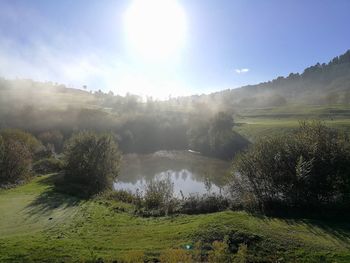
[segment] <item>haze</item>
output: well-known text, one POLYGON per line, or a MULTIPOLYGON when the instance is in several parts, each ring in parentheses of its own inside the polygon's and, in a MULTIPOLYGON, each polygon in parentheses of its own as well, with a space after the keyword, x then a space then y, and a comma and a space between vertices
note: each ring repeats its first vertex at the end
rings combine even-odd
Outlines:
POLYGON ((348 11, 350 7, 350 2, 345 0, 331 1, 248 1, 170 0, 162 1, 158 0, 84 1, 16 1, 2 0, 0 4, 0 75, 7 78, 28 78, 40 81, 53 81, 77 88, 87 85, 88 90, 113 91, 116 95, 129 93, 163 99, 173 96, 207 93, 265 81, 294 72, 300 72, 306 67, 320 61, 328 61, 333 57, 347 50, 350 39, 348 32, 348 11))

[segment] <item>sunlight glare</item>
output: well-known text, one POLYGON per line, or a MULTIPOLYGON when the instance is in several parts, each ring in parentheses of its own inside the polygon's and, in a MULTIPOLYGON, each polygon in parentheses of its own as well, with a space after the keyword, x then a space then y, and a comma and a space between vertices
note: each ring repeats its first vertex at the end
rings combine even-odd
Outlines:
POLYGON ((133 51, 144 58, 153 60, 166 59, 178 52, 184 43, 187 27, 185 13, 183 9, 176 0, 134 0, 126 12, 124 18, 124 25, 129 45, 133 51))

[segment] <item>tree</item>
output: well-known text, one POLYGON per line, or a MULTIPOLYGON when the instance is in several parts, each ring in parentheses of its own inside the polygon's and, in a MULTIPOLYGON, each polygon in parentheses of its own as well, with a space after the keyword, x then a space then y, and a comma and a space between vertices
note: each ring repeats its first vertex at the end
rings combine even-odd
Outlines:
POLYGON ((220 112, 214 116, 210 123, 210 127, 208 133, 209 144, 212 155, 216 156, 221 158, 228 159, 232 158, 236 153, 244 148, 248 145, 248 141, 243 137, 237 133, 232 130, 233 129, 234 121, 231 114, 220 112))
POLYGON ((63 184, 68 184, 67 190, 74 194, 89 196, 99 193, 107 189, 111 189, 115 180, 118 175, 121 155, 120 155, 117 144, 112 135, 106 134, 99 135, 91 132, 81 132, 72 136, 67 143, 64 151, 66 164, 64 169, 65 173, 64 177, 63 184))
POLYGON ((224 112, 219 112, 209 121, 205 119, 192 121, 190 128, 187 132, 188 139, 190 148, 205 154, 214 156, 225 159, 229 159, 233 157, 235 153, 241 150, 247 146, 249 142, 243 137, 237 133, 232 130, 233 129, 234 121, 231 114, 224 112))
POLYGON ((53 131, 48 131, 40 133, 38 136, 39 139, 45 146, 52 145, 54 146, 54 150, 58 152, 61 152, 64 138, 62 133, 60 131, 56 130, 51 130, 53 131))

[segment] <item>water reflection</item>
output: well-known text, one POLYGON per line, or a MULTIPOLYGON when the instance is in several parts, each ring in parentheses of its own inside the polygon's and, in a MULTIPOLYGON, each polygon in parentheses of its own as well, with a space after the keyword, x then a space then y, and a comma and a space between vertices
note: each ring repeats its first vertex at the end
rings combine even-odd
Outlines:
POLYGON ((177 196, 181 190, 185 196, 191 193, 196 193, 201 194, 206 193, 209 185, 211 192, 220 192, 220 188, 225 184, 225 178, 229 172, 230 163, 220 160, 206 157, 196 154, 184 151, 161 151, 151 154, 130 154, 124 156, 118 181, 114 184, 116 189, 124 189, 134 191, 137 189, 143 189, 146 183, 153 179, 162 179, 169 176, 174 185, 174 191, 177 196), (210 181, 210 184, 205 184, 206 181, 210 181))

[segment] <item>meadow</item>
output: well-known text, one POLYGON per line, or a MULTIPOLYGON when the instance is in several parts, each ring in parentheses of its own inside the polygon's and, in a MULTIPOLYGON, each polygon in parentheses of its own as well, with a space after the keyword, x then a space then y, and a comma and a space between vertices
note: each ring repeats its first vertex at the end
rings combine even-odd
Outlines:
POLYGON ((321 121, 328 126, 334 128, 341 130, 348 134, 350 133, 350 107, 347 105, 342 105, 293 105, 278 107, 257 109, 255 108, 242 110, 237 114, 235 120, 236 124, 234 130, 253 141, 261 137, 268 135, 279 135, 289 133, 298 128, 300 121, 320 120, 321 121))
MULTIPOLYGON (((227 234, 238 242, 249 242, 247 261, 270 262, 350 262, 350 225, 348 220, 323 220, 276 218, 250 214, 240 211, 226 211, 217 213, 197 215, 182 215, 154 218, 145 218, 134 215, 133 205, 104 199, 103 197, 87 200, 81 200, 74 197, 56 192, 52 185, 55 175, 54 174, 34 178, 30 183, 12 189, 0 191, 0 262, 139 262, 144 260, 157 261, 163 252, 169 249, 185 249, 186 244, 192 246, 198 241, 209 241, 222 240, 227 234)), ((186 253, 195 253, 194 249, 188 249, 186 253)))

